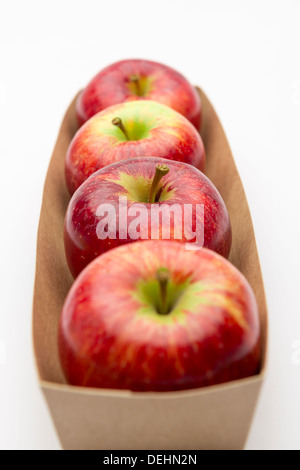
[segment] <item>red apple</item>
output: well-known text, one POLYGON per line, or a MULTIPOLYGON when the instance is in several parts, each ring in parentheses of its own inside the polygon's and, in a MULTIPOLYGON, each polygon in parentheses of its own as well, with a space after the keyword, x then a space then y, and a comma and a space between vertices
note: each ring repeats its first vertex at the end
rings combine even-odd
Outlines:
POLYGON ((80 94, 77 100, 76 107, 79 125, 81 125, 95 114, 112 105, 128 101, 143 99, 147 99, 165 104, 183 115, 199 130, 201 117, 201 104, 199 95, 193 86, 179 73, 175 70, 167 66, 151 61, 133 59, 131 60, 123 60, 107 67, 97 74, 80 94))
POLYGON ((257 306, 254 294, 244 276, 227 260, 214 252, 204 248, 198 251, 188 251, 183 244, 173 241, 157 241, 149 240, 118 247, 97 258, 85 268, 73 284, 64 304, 60 318, 58 343, 61 363, 67 381, 74 385, 115 389, 128 389, 136 391, 172 391, 205 386, 243 378, 259 372, 260 350, 260 328, 257 306))
POLYGON ((136 101, 113 106, 97 114, 88 121, 78 130, 70 144, 66 156, 65 169, 67 185, 71 194, 95 171, 114 162, 140 156, 153 156, 176 160, 183 161, 203 170, 205 155, 203 143, 199 134, 189 121, 180 114, 165 105, 150 101, 136 101))
POLYGON ((177 239, 183 242, 193 242, 199 249, 203 246, 214 250, 228 258, 231 244, 231 227, 228 213, 222 198, 213 184, 204 174, 194 167, 185 163, 152 157, 142 157, 123 161, 105 167, 95 173, 84 182, 73 195, 66 212, 64 232, 65 249, 68 265, 74 277, 91 261, 97 256, 118 245, 145 239, 177 239))

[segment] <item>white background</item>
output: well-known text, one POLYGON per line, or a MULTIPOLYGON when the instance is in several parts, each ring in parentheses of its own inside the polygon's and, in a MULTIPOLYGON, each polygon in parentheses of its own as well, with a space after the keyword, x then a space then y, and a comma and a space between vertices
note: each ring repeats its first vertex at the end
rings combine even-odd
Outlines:
POLYGON ((44 180, 51 153, 64 112, 73 97, 101 68, 119 59, 136 57, 155 60, 169 65, 180 71, 192 82, 201 86, 213 102, 225 129, 245 188, 253 219, 264 279, 269 311, 269 353, 268 374, 264 384, 247 443, 247 449, 299 449, 300 392, 300 278, 299 274, 300 254, 299 167, 300 149, 300 1, 242 1, 154 0, 148 2, 124 0, 102 1, 0 1, 0 140, 1 265, 0 358, 0 449, 59 449, 60 445, 37 382, 31 339, 31 314, 37 228, 44 180))

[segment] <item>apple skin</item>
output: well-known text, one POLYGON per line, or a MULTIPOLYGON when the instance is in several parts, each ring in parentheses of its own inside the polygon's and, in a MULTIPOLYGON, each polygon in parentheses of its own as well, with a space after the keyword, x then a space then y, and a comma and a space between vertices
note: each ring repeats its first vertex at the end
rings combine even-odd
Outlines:
POLYGON ((110 106, 120 103, 135 100, 146 99, 159 102, 172 108, 184 116, 199 130, 201 121, 201 103, 199 95, 194 87, 189 83, 185 77, 175 70, 165 65, 156 62, 138 59, 130 59, 117 62, 105 68, 94 77, 78 97, 76 104, 76 110, 78 121, 80 126, 98 112, 110 106), (142 96, 137 95, 136 87, 130 82, 130 77, 134 75, 141 78, 142 82, 142 96))
POLYGON ((236 380, 258 373, 260 360, 260 324, 255 296, 246 279, 232 264, 216 253, 204 248, 195 252, 186 250, 183 244, 173 241, 157 241, 149 240, 118 247, 97 258, 84 269, 72 286, 63 306, 59 323, 58 345, 61 364, 68 383, 81 386, 139 391, 173 391, 201 387, 236 380), (180 291, 176 306, 167 315, 157 314, 157 289, 156 272, 161 267, 167 268, 170 274, 170 284, 173 288, 173 296, 180 291))
POLYGON ((186 162, 204 171, 205 153, 204 146, 200 135, 189 121, 179 113, 162 104, 150 101, 134 101, 113 106, 95 115, 78 130, 68 148, 65 163, 65 172, 67 185, 71 195, 93 173, 103 167, 117 161, 143 156, 153 156, 186 162), (119 117, 128 131, 131 140, 127 140, 122 131, 111 122, 115 117, 119 117))
POLYGON ((193 205, 192 216, 190 225, 193 232, 203 230, 203 216, 196 213, 196 204, 204 204, 204 240, 194 239, 201 245, 211 249, 226 257, 229 256, 231 244, 231 226, 229 216, 224 201, 213 184, 204 174, 194 167, 185 163, 152 157, 142 157, 119 162, 107 166, 96 172, 81 185, 74 194, 68 206, 65 218, 64 233, 65 252, 68 265, 72 274, 75 278, 83 268, 96 257, 117 246, 135 241, 126 229, 126 236, 120 235, 120 219, 127 220, 126 228, 136 216, 130 216, 129 210, 137 203, 142 203, 147 210, 147 226, 144 233, 139 233, 137 240, 156 238, 166 238, 175 239, 181 237, 180 241, 186 243, 191 241, 191 234, 184 230, 184 220, 185 204, 193 205), (158 164, 166 164, 170 172, 163 177, 158 185, 159 206, 177 204, 180 208, 181 215, 176 219, 173 215, 170 225, 166 219, 151 220, 151 207, 154 205, 147 202, 155 169, 158 164), (97 215, 98 205, 107 203, 113 205, 116 209, 117 230, 114 238, 110 236, 105 239, 99 239, 97 233, 97 225, 100 219, 97 215), (119 196, 126 196, 127 200, 125 217, 123 211, 119 218, 119 196), (164 226, 170 227, 170 237, 165 230, 164 226), (176 232, 176 225, 180 224, 181 233, 176 232))

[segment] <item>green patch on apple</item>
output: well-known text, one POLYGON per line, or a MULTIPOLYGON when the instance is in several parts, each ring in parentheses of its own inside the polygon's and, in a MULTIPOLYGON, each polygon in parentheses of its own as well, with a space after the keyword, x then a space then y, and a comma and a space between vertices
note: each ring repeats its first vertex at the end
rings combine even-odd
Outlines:
POLYGON ((152 90, 153 89, 153 85, 154 77, 142 75, 137 75, 135 74, 130 76, 128 81, 127 86, 130 92, 134 95, 140 97, 144 97, 148 95, 152 90))
MULTIPOLYGON (((124 189, 126 190, 126 195, 129 201, 137 203, 149 203, 149 196, 152 184, 153 184, 153 178, 149 177, 147 178, 141 175, 130 174, 120 170, 118 179, 108 179, 107 181, 120 185, 124 189)), ((155 202, 161 202, 169 200, 173 198, 175 194, 176 190, 174 189, 170 189, 171 184, 166 184, 163 186, 158 186, 154 189, 157 196, 155 202)), ((123 190, 119 195, 124 195, 123 190)))
POLYGON ((166 289, 164 294, 160 279, 155 279, 141 280, 137 283, 136 288, 132 293, 133 298, 139 302, 141 306, 138 310, 138 315, 142 315, 153 319, 153 317, 158 321, 164 323, 180 323, 184 324, 186 321, 186 312, 196 312, 199 305, 204 303, 204 299, 199 294, 204 288, 201 282, 193 282, 188 277, 184 282, 178 283, 169 278, 166 284, 166 289), (164 312, 164 303, 166 307, 164 312))

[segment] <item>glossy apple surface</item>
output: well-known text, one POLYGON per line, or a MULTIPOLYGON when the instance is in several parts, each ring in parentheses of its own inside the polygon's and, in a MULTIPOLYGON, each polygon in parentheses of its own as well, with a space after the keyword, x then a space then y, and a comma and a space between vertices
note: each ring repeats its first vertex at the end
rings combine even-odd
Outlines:
POLYGON ((135 59, 129 60, 122 60, 107 67, 95 76, 81 93, 77 99, 76 108, 79 125, 81 125, 95 114, 112 105, 124 102, 143 99, 147 99, 159 102, 168 106, 174 109, 183 115, 199 130, 201 118, 201 103, 199 95, 195 89, 188 81, 185 77, 175 70, 165 65, 151 61, 135 59))
POLYGON ((172 109, 161 104, 149 101, 138 101, 121 104, 108 108, 94 116, 81 127, 75 135, 69 146, 66 157, 65 166, 66 182, 71 194, 92 174, 101 168, 114 162, 140 156, 153 156, 182 161, 193 165, 203 171, 204 167, 205 154, 202 140, 199 134, 187 119, 172 109), (117 119, 121 121, 126 134, 117 126, 112 123, 117 119))
POLYGON ((85 268, 73 284, 65 301, 60 318, 58 344, 61 363, 66 379, 70 384, 82 386, 140 391, 173 391, 211 385, 247 377, 259 372, 260 352, 260 326, 255 296, 244 276, 224 258, 210 250, 188 251, 183 244, 173 241, 153 241, 149 240, 118 247, 97 258, 85 268), (162 272, 168 277, 162 278, 162 272))
POLYGON ((194 167, 185 163, 152 157, 142 157, 119 162, 103 168, 95 173, 78 188, 71 199, 66 213, 64 231, 65 252, 69 268, 74 277, 95 257, 116 246, 138 240, 158 238, 163 239, 178 239, 183 242, 192 242, 200 247, 205 246, 228 258, 231 245, 231 227, 228 213, 222 198, 213 184, 204 174, 194 167), (149 203, 150 192, 157 166, 166 165, 169 172, 161 178, 156 188, 155 203, 149 203), (109 220, 106 213, 111 210, 112 218, 109 226, 105 227, 106 233, 98 235, 100 221, 109 220), (124 207, 120 207, 120 197, 126 198, 124 207), (156 216, 153 211, 162 208, 162 215, 156 216), (170 214, 163 216, 165 205, 170 214), (136 224, 137 218, 139 223, 137 230, 132 231, 136 224))

